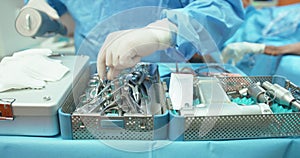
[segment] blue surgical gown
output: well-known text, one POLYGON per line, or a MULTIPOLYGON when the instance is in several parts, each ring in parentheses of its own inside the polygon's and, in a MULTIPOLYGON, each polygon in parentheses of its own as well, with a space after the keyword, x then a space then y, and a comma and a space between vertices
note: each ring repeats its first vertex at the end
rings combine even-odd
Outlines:
MULTIPOLYGON (((225 43, 224 48, 228 43, 240 42, 244 41, 254 43, 263 43, 269 45, 280 46, 295 43, 300 41, 300 3, 291 5, 271 7, 268 8, 256 9, 252 6, 248 6, 245 11, 245 21, 232 37, 225 43)), ((246 55, 236 66, 245 73, 250 76, 263 75, 281 75, 286 77, 294 83, 300 86, 300 77, 299 79, 300 70, 297 66, 300 60, 300 56, 292 55, 276 56, 272 56, 264 54, 251 54, 246 55)))
POLYGON ((142 27, 159 19, 166 18, 178 26, 178 34, 173 34, 172 39, 174 43, 174 47, 159 53, 157 52, 149 56, 142 59, 148 61, 176 61, 180 60, 185 61, 189 60, 195 53, 208 53, 218 55, 219 49, 228 38, 232 36, 234 32, 238 29, 243 20, 244 13, 241 1, 237 0, 125 0, 61 0, 48 0, 48 3, 61 15, 68 11, 75 21, 75 32, 74 34, 76 53, 81 54, 89 55, 92 61, 95 61, 98 53, 107 35, 111 32, 119 30, 129 29, 142 27))

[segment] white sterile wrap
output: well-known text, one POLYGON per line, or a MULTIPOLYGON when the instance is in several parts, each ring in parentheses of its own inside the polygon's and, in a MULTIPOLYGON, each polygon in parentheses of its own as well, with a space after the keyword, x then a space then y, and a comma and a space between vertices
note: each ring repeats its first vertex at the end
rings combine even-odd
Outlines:
POLYGON ((52 51, 48 49, 30 49, 23 51, 14 53, 12 57, 4 57, 0 63, 0 92, 12 89, 35 88, 41 88, 45 86, 47 81, 57 81, 61 79, 69 70, 66 66, 62 65, 60 61, 51 59, 47 56, 51 55, 52 51))

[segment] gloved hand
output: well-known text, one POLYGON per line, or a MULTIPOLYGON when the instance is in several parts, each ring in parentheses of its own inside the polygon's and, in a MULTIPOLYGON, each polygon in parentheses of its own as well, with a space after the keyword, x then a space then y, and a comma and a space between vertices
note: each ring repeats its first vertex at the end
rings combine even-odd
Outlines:
POLYGON ((222 54, 223 61, 224 63, 228 63, 231 59, 231 64, 234 65, 236 65, 239 61, 243 59, 244 55, 248 53, 256 53, 254 54, 264 53, 265 45, 265 44, 252 43, 246 42, 236 42, 238 43, 233 43, 229 44, 223 49, 222 54))
POLYGON ((166 19, 165 19, 154 22, 144 28, 128 30, 114 32, 108 35, 98 55, 97 64, 98 73, 101 79, 107 78, 111 80, 115 77, 124 69, 132 67, 140 61, 142 57, 149 55, 155 51, 160 50, 167 49, 171 44, 171 31, 176 31, 176 26, 170 22, 166 19), (108 72, 106 75, 106 67, 110 67, 108 72))
POLYGON ((59 20, 59 16, 55 9, 52 8, 46 1, 47 0, 29 0, 29 1, 25 6, 21 8, 21 10, 29 7, 32 8, 39 10, 46 13, 49 16, 53 19, 57 20, 58 18, 59 20))

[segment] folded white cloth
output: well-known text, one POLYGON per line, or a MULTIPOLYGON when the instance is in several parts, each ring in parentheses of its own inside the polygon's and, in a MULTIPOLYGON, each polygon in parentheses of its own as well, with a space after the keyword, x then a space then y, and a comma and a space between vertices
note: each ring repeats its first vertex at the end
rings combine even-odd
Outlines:
POLYGON ((47 81, 57 81, 61 79, 69 70, 67 67, 60 63, 62 61, 50 59, 48 56, 53 52, 49 49, 28 49, 23 51, 14 53, 12 57, 4 57, 0 63, 0 92, 12 89, 35 88, 41 88, 45 86, 47 81))

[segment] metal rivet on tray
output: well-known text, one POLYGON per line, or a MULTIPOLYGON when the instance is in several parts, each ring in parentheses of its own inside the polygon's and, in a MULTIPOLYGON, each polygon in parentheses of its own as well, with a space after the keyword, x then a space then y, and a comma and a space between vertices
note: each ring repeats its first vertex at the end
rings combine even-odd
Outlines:
POLYGON ((51 97, 49 96, 45 96, 42 98, 46 101, 50 101, 51 99, 51 97))

